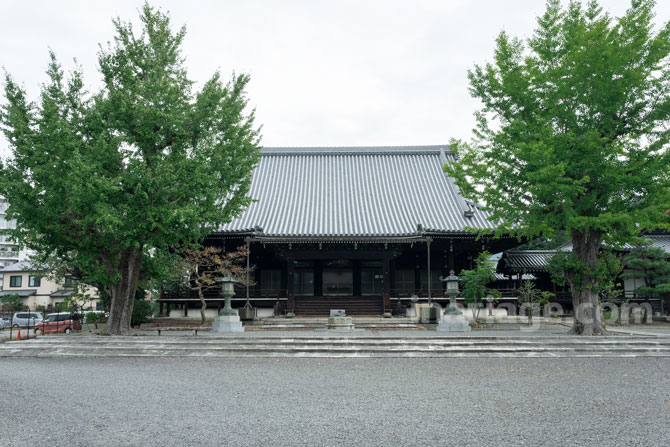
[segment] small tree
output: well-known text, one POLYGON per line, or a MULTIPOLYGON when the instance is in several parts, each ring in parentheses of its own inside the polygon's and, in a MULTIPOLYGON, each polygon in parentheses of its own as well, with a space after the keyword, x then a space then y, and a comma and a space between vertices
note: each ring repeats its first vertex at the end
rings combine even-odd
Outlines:
POLYGON ((624 258, 624 266, 632 271, 625 273, 621 276, 626 279, 641 279, 644 284, 636 289, 636 293, 647 298, 666 300, 670 299, 670 259, 670 255, 659 247, 652 247, 647 241, 639 243, 631 249, 630 254, 624 258))
POLYGON ((501 297, 499 290, 488 288, 487 285, 495 280, 495 264, 490 260, 491 254, 485 251, 480 253, 475 261, 475 268, 470 270, 462 270, 460 273, 461 281, 463 286, 462 295, 467 303, 472 306, 472 314, 475 321, 479 318, 479 305, 486 296, 501 297))
POLYGON ((71 312, 80 312, 84 310, 89 310, 92 308, 92 304, 93 298, 89 294, 83 293, 74 293, 63 300, 63 308, 71 312))
POLYGON ((247 279, 254 267, 246 267, 246 259, 248 255, 248 246, 243 246, 232 252, 226 252, 216 247, 209 246, 198 249, 190 249, 185 251, 181 270, 179 274, 186 272, 190 280, 188 288, 197 291, 201 305, 201 323, 205 324, 205 312, 206 308, 205 291, 217 287, 219 279, 224 276, 230 276, 242 285, 253 285, 253 281, 247 279))
POLYGON ((536 310, 539 310, 540 306, 549 302, 549 297, 554 295, 550 292, 544 292, 537 288, 535 286, 533 282, 528 280, 523 282, 518 291, 518 300, 520 311, 525 311, 528 318, 528 325, 532 325, 532 318, 536 310))

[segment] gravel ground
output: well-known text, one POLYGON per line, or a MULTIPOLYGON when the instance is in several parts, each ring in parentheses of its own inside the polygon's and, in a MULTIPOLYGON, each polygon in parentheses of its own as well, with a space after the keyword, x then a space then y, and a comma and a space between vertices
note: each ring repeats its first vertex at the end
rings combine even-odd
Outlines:
POLYGON ((305 445, 397 446, 404 445, 514 446, 598 445, 607 446, 667 446, 670 423, 670 392, 666 384, 670 359, 648 358, 624 359, 285 359, 120 359, 0 359, 0 385, 6 405, 0 406, 0 446, 202 446, 243 445, 264 446, 305 445))

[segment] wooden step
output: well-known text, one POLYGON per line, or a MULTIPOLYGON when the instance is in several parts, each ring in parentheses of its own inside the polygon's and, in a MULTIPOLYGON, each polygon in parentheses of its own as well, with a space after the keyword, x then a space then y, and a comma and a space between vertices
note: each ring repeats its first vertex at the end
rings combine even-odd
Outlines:
POLYGON ((352 316, 375 316, 383 314, 383 305, 382 298, 378 297, 334 297, 330 298, 316 297, 297 297, 295 301, 295 314, 305 316, 329 316, 330 309, 344 309, 347 315, 352 316))

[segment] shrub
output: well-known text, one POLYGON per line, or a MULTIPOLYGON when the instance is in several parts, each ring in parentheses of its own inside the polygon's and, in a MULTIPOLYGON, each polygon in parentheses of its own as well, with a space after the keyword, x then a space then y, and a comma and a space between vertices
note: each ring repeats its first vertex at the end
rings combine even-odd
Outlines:
POLYGON ((151 302, 143 299, 135 299, 133 307, 132 315, 131 320, 131 326, 137 326, 148 321, 149 317, 151 317, 154 311, 154 307, 151 302))

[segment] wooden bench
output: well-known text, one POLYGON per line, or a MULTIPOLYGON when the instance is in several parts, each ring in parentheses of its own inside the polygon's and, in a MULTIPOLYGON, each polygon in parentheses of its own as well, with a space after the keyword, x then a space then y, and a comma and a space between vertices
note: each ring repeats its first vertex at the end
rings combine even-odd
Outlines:
POLYGON ((211 327, 205 326, 193 327, 195 326, 186 326, 182 327, 159 327, 152 329, 157 331, 159 337, 161 334, 161 332, 180 331, 193 331, 193 335, 197 336, 199 330, 200 331, 211 330, 211 327))

